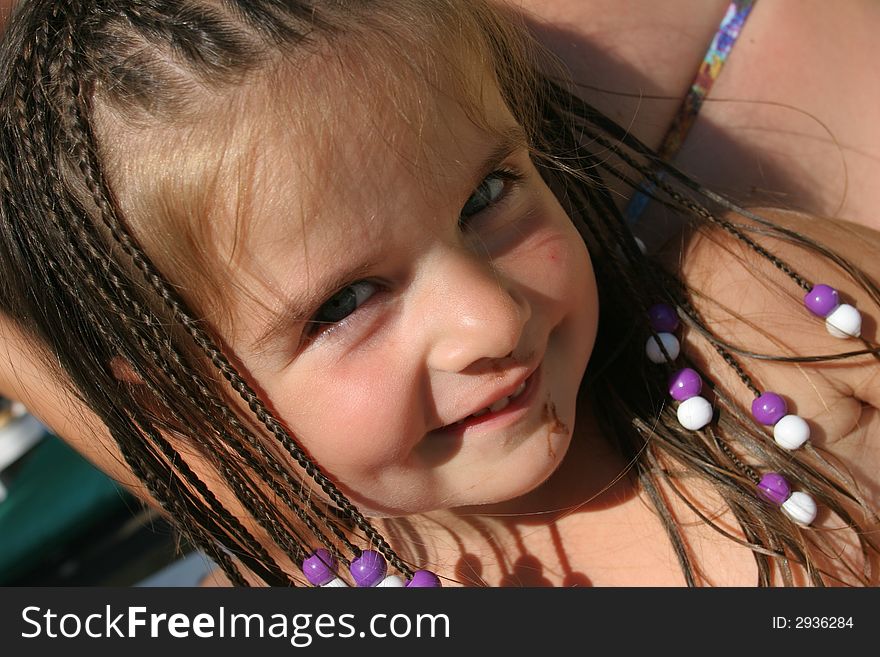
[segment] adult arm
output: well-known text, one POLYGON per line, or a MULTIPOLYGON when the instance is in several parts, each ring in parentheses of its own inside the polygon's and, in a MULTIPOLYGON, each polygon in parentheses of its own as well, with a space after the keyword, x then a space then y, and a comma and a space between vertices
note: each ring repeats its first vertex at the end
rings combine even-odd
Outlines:
MULTIPOLYGON (((783 207, 824 218, 841 218, 880 230, 880 95, 880 60, 871 57, 880 16, 880 4, 873 0, 852 0, 842 5, 815 0, 757 0, 747 22, 675 162, 677 166, 710 187, 748 205, 783 207)), ((704 55, 729 1, 671 0, 660 3, 623 0, 495 0, 524 14, 538 39, 562 60, 576 81, 590 86, 581 90, 585 98, 654 148, 659 144, 704 55)))

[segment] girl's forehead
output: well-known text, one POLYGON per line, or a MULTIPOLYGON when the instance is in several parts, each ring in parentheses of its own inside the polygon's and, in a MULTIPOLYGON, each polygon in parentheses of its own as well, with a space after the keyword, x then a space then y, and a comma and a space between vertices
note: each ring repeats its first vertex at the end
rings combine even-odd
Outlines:
MULTIPOLYGON (((294 224, 320 223, 344 214, 374 215, 387 208, 431 200, 432 192, 460 176, 462 169, 468 167, 475 148, 482 142, 522 133, 502 97, 491 69, 478 64, 465 65, 454 71, 432 75, 390 62, 369 67, 325 66, 325 59, 266 77, 264 90, 257 87, 249 92, 241 118, 251 127, 241 130, 247 145, 228 173, 234 178, 227 187, 246 197, 235 199, 234 208, 248 207, 250 217, 236 223, 242 229, 246 223, 255 228, 282 215, 294 224)), ((233 243, 243 246, 240 234, 233 243)))
POLYGON ((300 137, 289 132, 272 144, 258 175, 266 175, 258 184, 263 200, 255 208, 244 235, 238 235, 231 274, 239 284, 230 299, 232 340, 241 354, 259 353, 266 326, 292 306, 308 308, 311 303, 290 300, 321 297, 319 290, 334 291, 327 281, 337 281, 342 273, 392 259, 400 265, 399 254, 417 249, 426 226, 442 226, 456 221, 464 203, 490 170, 486 165, 525 145, 525 137, 504 104, 497 89, 487 88, 483 95, 480 121, 471 117, 471 108, 451 94, 439 92, 414 103, 410 114, 397 98, 373 98, 334 121, 312 112, 300 137))
POLYGON ((142 137, 108 133, 111 142, 131 144, 116 156, 120 184, 149 253, 158 255, 158 263, 172 280, 184 281, 196 306, 230 318, 230 295, 263 300, 271 307, 279 281, 261 265, 273 251, 298 250, 293 257, 318 236, 345 236, 355 222, 421 204, 442 202, 450 181, 459 179, 481 144, 500 134, 508 137, 518 129, 488 66, 458 58, 448 68, 393 61, 360 53, 360 57, 319 54, 268 70, 222 97, 207 99, 196 120, 142 137), (170 232, 182 236, 169 241, 170 232))

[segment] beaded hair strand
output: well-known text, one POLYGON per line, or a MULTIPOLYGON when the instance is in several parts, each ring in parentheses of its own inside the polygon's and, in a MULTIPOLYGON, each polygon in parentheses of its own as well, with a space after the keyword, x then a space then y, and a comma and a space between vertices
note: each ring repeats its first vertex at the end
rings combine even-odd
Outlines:
MULTIPOLYGON (((47 242, 66 246, 68 267, 75 269, 109 313, 127 326, 134 344, 119 345, 128 362, 136 364, 142 356, 159 368, 173 388, 173 394, 163 392, 154 372, 139 368, 138 374, 176 421, 177 428, 209 425, 199 434, 205 442, 203 450, 218 461, 217 468, 238 499, 294 563, 301 563, 307 555, 296 528, 275 511, 262 486, 252 481, 252 473, 259 473, 262 480, 297 516, 316 538, 347 563, 337 544, 318 525, 323 525, 354 557, 360 553, 337 523, 313 501, 309 487, 293 477, 187 363, 185 357, 160 328, 164 321, 135 295, 123 272, 106 256, 97 231, 81 198, 73 198, 58 177, 58 145, 63 144, 73 156, 99 221, 138 269, 176 322, 183 328, 276 439, 376 549, 404 574, 413 572, 394 553, 383 538, 300 449, 194 319, 124 228, 97 158, 98 147, 88 121, 91 99, 84 87, 91 75, 76 44, 91 17, 89 2, 35 3, 26 9, 40 20, 30 43, 25 42, 13 78, 14 107, 9 141, 24 150, 8 164, 16 174, 17 187, 4 175, 4 219, 17 219, 15 201, 23 182, 38 177, 33 186, 58 235, 47 242), (235 437, 210 417, 194 417, 193 408, 174 400, 177 394, 184 400, 204 399, 235 430, 235 437), (58 130, 58 141, 44 139, 41 130, 47 124, 58 130), (54 207, 62 207, 73 232, 57 217, 54 207), (248 471, 226 456, 233 454, 252 467, 248 471), (29 85, 30 77, 48 82, 29 85), (48 191, 41 185, 46 175, 48 191)), ((154 427, 156 421, 133 411, 142 400, 132 395, 123 407, 136 416, 128 419, 114 400, 104 398, 104 391, 119 386, 109 377, 96 386, 84 376, 75 382, 105 421, 131 469, 172 518, 184 518, 196 545, 215 555, 217 550, 203 540, 210 536, 268 583, 291 583, 281 568, 194 472, 154 427), (129 441, 128 432, 139 433, 141 440, 129 441)), ((77 293, 68 297, 74 307, 62 310, 53 303, 41 303, 36 310, 59 315, 48 321, 68 321, 78 314, 111 345, 120 341, 95 309, 95 300, 77 293)), ((43 237, 29 240, 50 269, 45 274, 54 290, 76 290, 81 283, 42 248, 43 237)), ((229 559, 217 559, 233 582, 246 582, 229 559)), ((62 363, 67 360, 68 346, 54 344, 62 363)), ((76 373, 78 365, 66 363, 66 370, 76 373)), ((108 354, 102 368, 106 371, 113 354, 108 354)))
MULTIPOLYGON (((142 69, 126 70, 123 61, 110 61, 131 104, 166 72, 151 81, 151 53, 180 58, 195 76, 229 85, 239 68, 259 67, 263 50, 306 41, 316 33, 333 32, 336 15, 308 2, 248 1, 196 2, 96 0, 34 1, 23 4, 5 42, 0 134, 4 145, 0 173, 3 239, 0 252, 9 274, 3 283, 2 309, 45 343, 86 402, 107 425, 129 467, 166 512, 239 586, 251 583, 241 566, 267 584, 292 585, 298 581, 289 565, 301 565, 310 584, 339 586, 337 563, 378 569, 384 559, 414 585, 435 585, 429 574, 413 569, 307 455, 250 386, 229 355, 136 241, 107 178, 94 125, 96 96, 107 91, 98 70, 113 39, 142 39, 142 69), (207 461, 253 523, 249 527, 186 460, 194 452, 207 461), (110 364, 121 357, 140 383, 120 381, 110 364), (312 484, 325 493, 331 504, 316 500, 312 484), (238 415, 242 403, 251 415, 238 415)), ((721 416, 696 431, 683 430, 665 389, 675 359, 650 316, 656 303, 668 304, 676 317, 706 337, 753 395, 762 392, 736 357, 750 354, 717 338, 689 301, 689 290, 645 256, 600 176, 616 177, 638 190, 638 177, 653 181, 655 198, 693 222, 719 226, 805 288, 806 280, 737 226, 711 212, 706 204, 724 201, 680 175, 625 132, 561 86, 541 76, 522 74, 511 62, 495 63, 507 99, 524 123, 530 123, 529 98, 517 99, 515 92, 530 91, 542 113, 533 136, 535 156, 590 246, 602 297, 600 344, 589 366, 582 393, 601 398, 605 427, 636 466, 636 475, 657 508, 689 585, 698 584, 699 567, 660 489, 666 484, 716 531, 753 549, 761 585, 770 585, 774 563, 787 584, 793 584, 790 563, 802 564, 814 585, 825 583, 807 543, 819 538, 796 525, 754 493, 764 465, 784 471, 857 532, 866 564, 878 548, 847 507, 866 508, 846 476, 807 445, 807 456, 776 448, 759 426, 699 373, 714 393, 721 416), (673 464, 699 476, 717 490, 733 514, 745 538, 730 535, 675 486, 673 464), (653 339, 662 358, 658 370, 632 345, 653 339), (621 363, 640 376, 626 379, 616 374, 621 363)), ((816 252, 843 265, 880 305, 876 284, 818 246, 816 252)), ((487 22, 485 37, 498 56, 506 41, 487 22)), ((479 3, 438 2, 446 11, 475 11, 479 3)), ((880 352, 876 344, 825 359, 880 352)), ((392 9, 404 16, 409 5, 391 2, 392 9)), ((856 581, 868 581, 866 572, 850 572, 856 581)), ((817 356, 779 360, 816 362, 817 356)), ((785 232, 765 222, 767 231, 785 232)))
MULTIPOLYGON (((858 319, 844 331, 836 326, 829 314, 838 307, 833 300, 824 309, 814 309, 816 295, 837 296, 824 285, 812 285, 785 262, 744 233, 749 227, 738 226, 712 213, 698 198, 755 220, 771 235, 782 236, 835 262, 880 305, 876 283, 832 251, 742 208, 694 183, 626 132, 553 81, 547 81, 547 96, 553 99, 548 123, 570 126, 568 130, 556 133, 561 145, 549 150, 565 155, 548 165, 561 167, 576 180, 579 171, 589 171, 594 191, 572 192, 578 183, 568 186, 569 193, 582 199, 572 213, 586 224, 586 239, 600 242, 601 224, 619 235, 615 248, 601 247, 607 262, 618 266, 607 286, 619 286, 616 279, 625 278, 625 270, 642 269, 641 283, 657 304, 646 310, 646 301, 627 283, 621 294, 630 293, 643 317, 649 316, 648 357, 666 366, 666 374, 680 375, 669 367, 680 355, 677 341, 660 332, 674 330, 680 318, 704 337, 756 399, 751 418, 720 392, 705 374, 687 370, 709 383, 721 409, 720 418, 713 423, 711 406, 688 445, 683 444, 678 426, 665 436, 664 419, 679 420, 687 397, 677 397, 671 388, 675 400, 684 399, 677 418, 672 405, 661 403, 652 419, 635 413, 634 423, 643 435, 630 450, 643 454, 642 466, 651 461, 653 455, 664 452, 680 461, 687 457, 690 466, 712 478, 736 517, 759 562, 760 583, 769 584, 768 555, 776 558, 786 583, 791 584, 789 560, 804 566, 814 584, 822 585, 822 576, 806 549, 788 531, 767 532, 762 540, 756 528, 765 532, 775 521, 764 501, 806 503, 806 508, 791 507, 797 522, 808 525, 815 512, 802 492, 791 494, 786 481, 774 472, 761 477, 750 463, 754 458, 789 472, 795 481, 809 484, 810 492, 856 533, 867 570, 870 555, 877 555, 877 543, 839 500, 854 504, 872 524, 878 517, 859 494, 853 479, 825 457, 801 435, 796 441, 776 435, 777 446, 770 447, 760 425, 776 425, 784 411, 762 408, 769 402, 785 405, 780 396, 760 391, 742 364, 731 354, 790 363, 817 363, 868 354, 878 357, 880 347, 861 338, 865 348, 821 356, 787 357, 757 354, 726 342, 714 334, 689 301, 690 292, 677 278, 644 257, 643 248, 602 184, 595 182, 600 173, 620 180, 684 216, 697 227, 704 223, 724 230, 781 271, 806 293, 805 304, 812 314, 827 317, 828 333, 843 338, 858 337, 858 319), (683 448, 701 444, 717 452, 717 457, 702 453, 694 459, 683 448), (590 143, 607 155, 595 158, 580 145, 590 143), (633 171, 649 183, 650 193, 628 172, 633 171), (747 458, 734 451, 727 442, 739 442, 747 458), (806 461, 790 452, 803 445, 806 461), (778 500, 771 484, 782 481, 778 500), (716 466, 726 462, 731 467, 729 474, 716 466), (754 503, 746 505, 748 486, 754 503), (652 316, 659 308, 666 317, 652 316), (736 498, 724 493, 736 490, 736 498), (693 440, 705 432, 703 441, 693 440)), ((847 568, 857 581, 869 582, 869 571, 856 572, 847 568)), ((725 531, 703 515, 704 521, 732 539, 725 531)), ((799 533, 821 541, 817 532, 799 533)), ((698 509, 683 498, 699 516, 698 509)), ((615 308, 613 301, 602 308, 615 308)), ((617 433, 626 435, 628 426, 617 433)), ((682 562, 688 557, 679 551, 682 562)), ((801 418, 785 416, 793 422, 801 418)), ((673 377, 671 385, 681 384, 673 377)))

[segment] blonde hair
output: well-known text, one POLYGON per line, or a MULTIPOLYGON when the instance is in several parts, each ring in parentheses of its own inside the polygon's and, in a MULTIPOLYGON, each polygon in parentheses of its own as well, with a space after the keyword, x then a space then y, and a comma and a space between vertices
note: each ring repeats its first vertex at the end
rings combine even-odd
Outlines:
MULTIPOLYGON (((262 161, 262 145, 281 125, 287 138, 304 151, 318 139, 307 133, 304 114, 321 114, 321 128, 331 133, 334 121, 352 105, 369 107, 377 98, 391 99, 401 126, 419 134, 430 117, 417 99, 430 98, 435 92, 452 93, 471 119, 485 129, 492 129, 483 117, 483 94, 496 87, 531 141, 537 135, 536 47, 523 30, 484 3, 455 0, 429 0, 425 2, 387 2, 321 3, 320 9, 284 41, 269 42, 255 29, 236 25, 248 56, 233 63, 216 54, 211 58, 225 64, 211 67, 169 44, 148 44, 143 38, 118 35, 114 42, 127 46, 113 53, 114 62, 124 62, 131 70, 111 74, 131 83, 97 83, 94 96, 94 126, 104 168, 131 231, 168 279, 183 282, 176 289, 197 313, 224 327, 231 321, 222 302, 233 279, 229 274, 248 227, 249 207, 257 196, 278 196, 283 190, 257 187, 259 174, 273 165, 262 161), (235 237, 222 250, 216 226, 235 221, 235 237)), ((192 2, 185 5, 236 20, 223 2, 192 2)), ((105 28, 111 33, 131 29, 122 25, 105 28)))
MULTIPOLYGON (((649 304, 666 299, 711 335, 688 302, 687 291, 641 255, 607 189, 588 178, 593 170, 620 177, 631 186, 665 165, 627 133, 535 69, 540 58, 522 31, 493 7, 477 0, 371 1, 185 0, 173 3, 31 0, 22 4, 3 44, 0 136, 2 310, 47 350, 47 354, 109 429, 129 467, 173 520, 226 571, 233 583, 248 584, 240 563, 267 584, 295 582, 295 568, 319 543, 345 563, 366 543, 383 554, 398 571, 411 576, 412 569, 299 446, 218 345, 205 305, 211 261, 210 217, 230 194, 221 175, 224 163, 253 167, 249 151, 260 126, 233 117, 221 138, 197 139, 203 114, 252 85, 289 78, 309 55, 335 58, 336 76, 387 75, 389 91, 401 82, 440 86, 451 80, 475 121, 480 121, 480 75, 488 71, 529 140, 546 178, 590 245, 601 295, 600 335, 588 368, 586 392, 600 399, 608 435, 634 465, 633 472, 658 510, 689 584, 696 582, 692 557, 659 487, 682 472, 712 486, 727 503, 754 552, 761 584, 771 583, 771 566, 777 563, 790 584, 792 562, 802 564, 814 583, 823 583, 808 536, 754 496, 748 454, 788 472, 858 534, 864 564, 849 569, 853 582, 869 581, 867 562, 878 549, 849 510, 866 506, 819 457, 783 454, 735 412, 699 435, 681 429, 664 395, 666 372, 647 368, 638 348, 651 332, 645 319, 649 304), (130 143, 146 154, 136 167, 127 165, 126 140, 140 134, 150 138, 130 143), (110 364, 121 357, 134 375, 121 381, 110 364), (321 490, 331 506, 316 502, 313 490, 321 490), (168 144, 174 129, 187 137, 168 144), (375 52, 377 67, 361 58, 375 52), (603 151, 600 158, 585 147, 592 144, 603 151), (378 68, 392 58, 401 67, 378 68), (245 139, 229 137, 243 127, 245 139)), ((699 203, 709 195, 667 167, 667 180, 654 179, 662 201, 690 219, 718 225, 741 240, 742 232, 699 203)), ((336 108, 332 95, 324 97, 332 116, 336 108)))

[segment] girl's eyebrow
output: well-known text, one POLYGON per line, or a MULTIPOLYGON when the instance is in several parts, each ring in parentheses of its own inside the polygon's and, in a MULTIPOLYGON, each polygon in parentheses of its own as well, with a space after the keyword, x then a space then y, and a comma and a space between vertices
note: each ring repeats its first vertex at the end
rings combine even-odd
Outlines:
POLYGON ((319 284, 299 294, 288 297, 282 308, 274 319, 253 343, 252 350, 255 355, 260 355, 271 347, 291 327, 309 320, 314 309, 338 290, 362 276, 375 267, 377 263, 370 261, 349 269, 343 270, 319 282, 319 284))
POLYGON ((475 175, 471 185, 474 189, 485 177, 491 173, 506 159, 529 143, 524 129, 519 124, 515 124, 493 132, 492 149, 479 165, 474 169, 475 175))
MULTIPOLYGON (((252 350, 256 355, 260 355, 271 347, 290 327, 308 320, 313 309, 345 285, 366 274, 376 266, 376 261, 369 261, 331 274, 303 293, 290 296, 285 302, 283 307, 274 319, 252 344, 252 350)), ((514 153, 528 144, 526 133, 518 123, 505 128, 487 133, 492 135, 492 149, 474 170, 476 183, 468 180, 474 188, 506 159, 514 153)))

